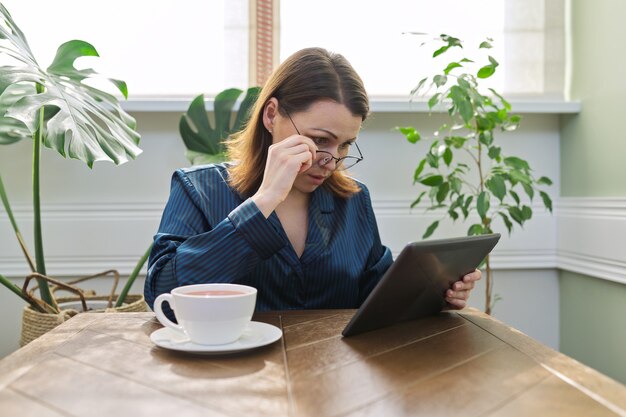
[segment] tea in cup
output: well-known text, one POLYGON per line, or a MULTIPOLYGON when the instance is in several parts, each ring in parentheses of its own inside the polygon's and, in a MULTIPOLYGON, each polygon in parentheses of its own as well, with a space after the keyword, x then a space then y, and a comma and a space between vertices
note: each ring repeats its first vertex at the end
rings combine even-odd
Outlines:
POLYGON ((216 284, 200 284, 177 287, 169 293, 159 295, 156 299, 154 305, 154 311, 159 322, 167 327, 186 334, 193 343, 208 345, 215 345, 232 343, 239 339, 246 327, 250 322, 255 309, 257 290, 253 287, 236 284, 216 284), (178 325, 167 318, 162 309, 162 302, 168 302, 176 317, 178 325))

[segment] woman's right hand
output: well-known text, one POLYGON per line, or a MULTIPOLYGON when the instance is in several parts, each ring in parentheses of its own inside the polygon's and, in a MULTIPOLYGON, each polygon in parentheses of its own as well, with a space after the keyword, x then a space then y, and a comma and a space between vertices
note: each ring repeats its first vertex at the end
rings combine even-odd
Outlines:
POLYGON ((293 135, 271 145, 268 149, 268 154, 262 183, 259 189, 251 198, 267 219, 270 215, 281 202, 285 200, 292 187, 297 175, 307 170, 311 167, 317 149, 314 143, 310 138, 299 135, 293 135))

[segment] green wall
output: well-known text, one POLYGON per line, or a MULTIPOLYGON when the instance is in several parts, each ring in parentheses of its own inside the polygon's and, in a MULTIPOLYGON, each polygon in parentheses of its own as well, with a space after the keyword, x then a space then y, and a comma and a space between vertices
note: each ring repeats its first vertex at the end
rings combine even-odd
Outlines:
POLYGON ((626 98, 626 48, 624 44, 626 37, 626 26, 623 21, 626 14, 626 2, 622 0, 571 0, 571 46, 570 68, 571 86, 569 92, 571 99, 582 101, 582 112, 578 115, 565 117, 562 124, 561 169, 561 196, 626 196, 626 98))
POLYGON ((580 361, 621 382, 626 384, 626 325, 623 320, 626 316, 626 285, 585 276, 561 270, 559 279, 561 301, 560 306, 561 329, 560 340, 560 351, 580 361))
MULTIPOLYGON (((626 48, 623 41, 626 37, 626 25, 623 18, 626 14, 626 2, 622 0, 571 0, 570 99, 582 101, 582 111, 579 115, 563 117, 561 129, 561 197, 626 197, 626 48)), ((564 271, 559 275, 560 295, 560 348, 562 352, 626 384, 626 285, 564 271)))

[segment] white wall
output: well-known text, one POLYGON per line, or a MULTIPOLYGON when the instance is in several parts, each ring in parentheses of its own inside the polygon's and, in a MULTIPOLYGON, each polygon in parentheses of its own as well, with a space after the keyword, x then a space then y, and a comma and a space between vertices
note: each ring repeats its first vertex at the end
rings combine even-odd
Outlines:
MULTIPOLYGON (((119 167, 97 163, 92 171, 78 161, 66 160, 48 149, 44 150, 42 188, 45 249, 49 276, 86 276, 112 267, 127 275, 147 247, 158 226, 161 211, 168 196, 170 176, 175 168, 188 165, 177 129, 179 113, 134 113, 143 137, 140 145, 145 152, 136 160, 119 167)), ((525 229, 517 229, 509 239, 503 226, 503 237, 492 256, 495 270, 495 292, 504 298, 496 306, 494 315, 533 337, 558 349, 558 285, 556 271, 556 218, 544 212, 540 204, 534 204, 534 217, 525 229)), ((373 114, 362 132, 359 143, 365 158, 352 172, 370 188, 383 242, 396 254, 407 241, 419 239, 432 219, 419 207, 411 211, 408 206, 418 192, 412 185, 412 174, 423 151, 422 145, 411 145, 398 133, 392 130, 397 125, 417 124, 424 133, 435 127, 441 116, 430 117, 420 113, 383 113, 373 114)), ((520 130, 501 137, 505 152, 527 158, 538 175, 546 175, 556 181, 550 192, 555 198, 559 187, 559 157, 558 114, 525 115, 520 130)), ((22 230, 31 247, 30 168, 30 140, 0 148, 0 169, 22 230)), ((22 302, 13 294, 0 287, 0 335, 0 357, 17 348, 22 302)), ((28 273, 6 217, 3 212, 0 216, 0 273, 16 279, 28 273)), ((469 224, 440 226, 433 238, 464 235, 469 224)), ((482 309, 482 291, 480 287, 473 294, 471 304, 482 309)), ((98 286, 103 292, 107 283, 102 281, 98 286)), ((134 291, 142 291, 138 281, 134 291)))

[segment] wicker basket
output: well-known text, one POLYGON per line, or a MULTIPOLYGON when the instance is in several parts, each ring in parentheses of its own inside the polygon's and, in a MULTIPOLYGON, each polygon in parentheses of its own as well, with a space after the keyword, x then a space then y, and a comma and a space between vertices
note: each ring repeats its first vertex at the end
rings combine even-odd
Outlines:
MULTIPOLYGON (((22 326, 20 341, 20 346, 23 346, 68 320, 76 314, 103 313, 144 312, 149 311, 145 302, 143 295, 128 295, 125 302, 122 306, 106 308, 90 309, 86 312, 74 309, 65 309, 57 314, 36 312, 31 306, 26 306, 23 311, 22 326)), ((92 296, 85 298, 88 308, 90 301, 108 301, 110 296, 92 296)), ((80 302, 80 297, 64 297, 57 300, 59 305, 70 302, 80 302)))

